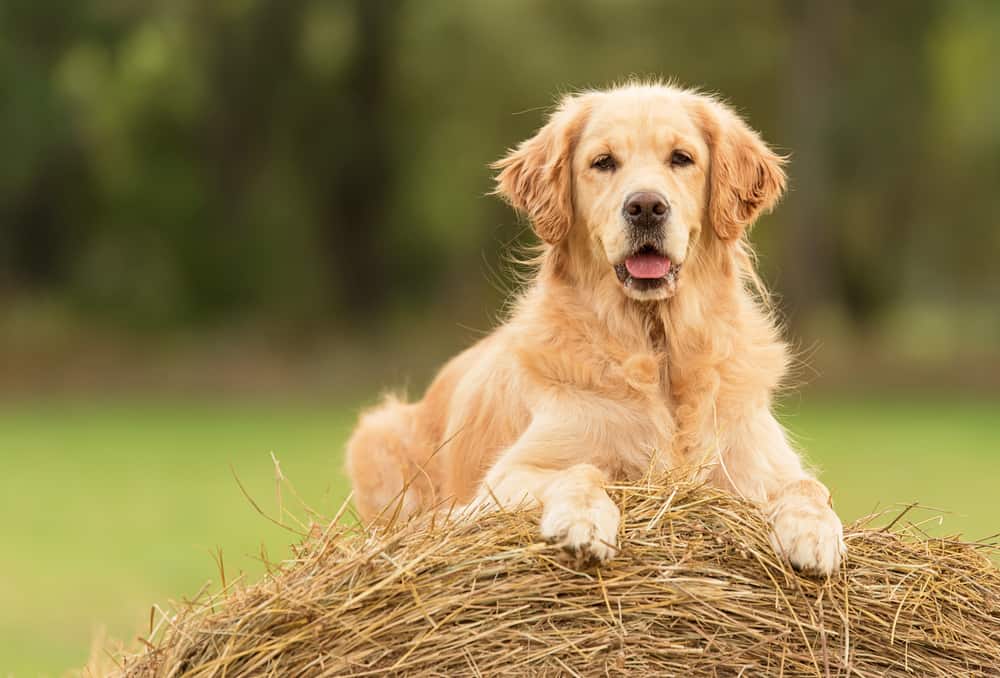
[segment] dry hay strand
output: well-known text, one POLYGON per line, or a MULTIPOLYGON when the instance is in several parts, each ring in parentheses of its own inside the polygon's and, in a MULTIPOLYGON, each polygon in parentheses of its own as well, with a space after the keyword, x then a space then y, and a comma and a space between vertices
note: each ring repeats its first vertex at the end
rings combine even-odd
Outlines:
POLYGON ((766 522, 756 508, 730 495, 685 481, 610 488, 624 515, 619 556, 605 566, 577 571, 562 563, 558 549, 537 541, 537 514, 517 511, 481 515, 475 521, 418 520, 375 532, 335 521, 296 548, 295 557, 256 585, 235 587, 167 616, 142 655, 123 657, 122 673, 129 676, 490 675, 621 675, 1000 676, 1000 570, 990 561, 998 545, 926 537, 915 526, 871 529, 859 523, 847 529, 848 559, 839 576, 822 582, 796 573, 768 546, 766 522))

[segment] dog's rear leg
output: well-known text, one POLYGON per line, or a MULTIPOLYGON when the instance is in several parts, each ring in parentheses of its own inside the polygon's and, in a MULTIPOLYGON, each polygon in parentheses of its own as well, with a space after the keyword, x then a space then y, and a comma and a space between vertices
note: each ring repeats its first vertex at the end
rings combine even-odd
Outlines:
POLYGON ((387 396, 382 403, 363 414, 347 445, 346 458, 347 470, 352 482, 355 503, 362 518, 366 521, 378 520, 384 522, 395 516, 406 518, 427 508, 425 503, 431 499, 432 490, 429 481, 413 459, 419 444, 416 422, 416 405, 406 403, 393 396, 387 396))

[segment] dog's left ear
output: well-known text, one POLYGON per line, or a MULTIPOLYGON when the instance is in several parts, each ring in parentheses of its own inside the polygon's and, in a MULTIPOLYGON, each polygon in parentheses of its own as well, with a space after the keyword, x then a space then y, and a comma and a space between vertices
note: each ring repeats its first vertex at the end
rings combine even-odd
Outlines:
POLYGON ((738 239, 760 214, 771 209, 785 191, 786 177, 783 167, 787 159, 774 153, 746 123, 726 105, 715 101, 702 101, 698 111, 711 153, 709 211, 710 222, 718 236, 724 240, 738 239))
POLYGON ((498 170, 495 193, 501 195, 516 209, 529 217, 537 234, 548 243, 555 244, 567 235, 573 221, 572 152, 583 127, 588 107, 585 95, 569 95, 564 97, 545 125, 532 137, 513 149, 503 158, 492 164, 492 168, 498 170))

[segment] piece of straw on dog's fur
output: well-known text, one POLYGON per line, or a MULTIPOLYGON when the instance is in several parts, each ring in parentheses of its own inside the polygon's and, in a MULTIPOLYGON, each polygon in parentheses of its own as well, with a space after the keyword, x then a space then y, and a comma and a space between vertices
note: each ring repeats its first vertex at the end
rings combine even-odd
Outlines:
POLYGON ((159 627, 142 654, 121 658, 128 676, 492 675, 621 675, 1000 676, 1000 571, 990 560, 998 545, 927 537, 898 519, 890 530, 849 526, 847 562, 837 577, 824 582, 795 573, 773 553, 760 510, 729 495, 679 479, 609 488, 624 517, 618 556, 603 567, 577 571, 565 565, 557 548, 537 542, 537 515, 529 512, 498 512, 463 521, 414 521, 374 531, 334 522, 296 547, 295 557, 254 586, 231 585, 225 592, 161 617, 159 627))

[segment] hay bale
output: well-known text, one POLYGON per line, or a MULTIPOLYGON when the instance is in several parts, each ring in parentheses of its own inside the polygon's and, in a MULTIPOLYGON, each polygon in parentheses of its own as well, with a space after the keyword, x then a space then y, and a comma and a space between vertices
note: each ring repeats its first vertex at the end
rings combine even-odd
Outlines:
POLYGON ((171 617, 144 654, 124 659, 126 676, 346 675, 397 674, 446 675, 839 675, 1000 676, 1000 571, 989 559, 998 546, 920 537, 912 528, 894 531, 848 528, 849 557, 841 575, 827 582, 794 574, 768 547, 767 528, 756 508, 706 487, 666 483, 612 489, 625 519, 619 556, 605 567, 578 572, 564 566, 555 548, 537 542, 537 516, 521 512, 487 515, 475 522, 410 523, 377 534, 336 523, 298 548, 296 558, 258 584, 226 591, 171 617))

